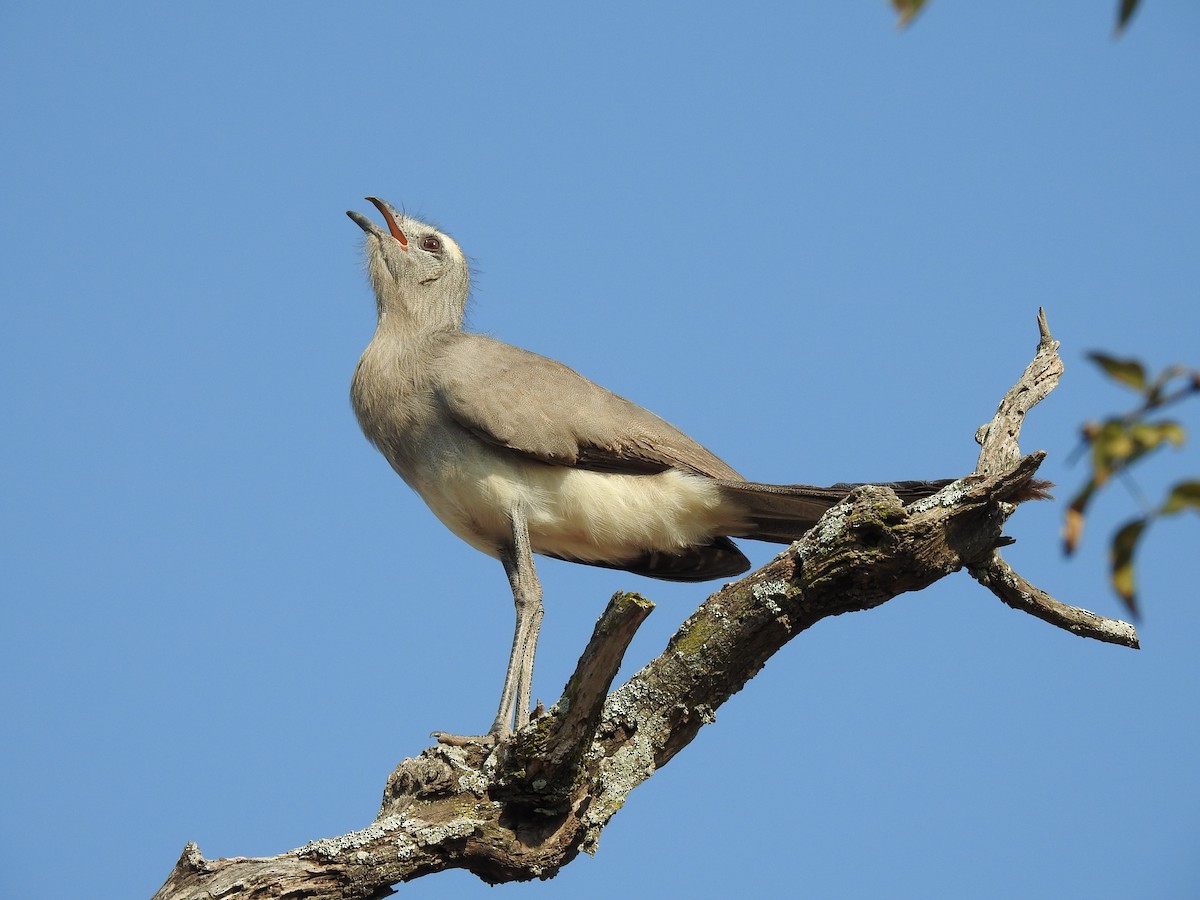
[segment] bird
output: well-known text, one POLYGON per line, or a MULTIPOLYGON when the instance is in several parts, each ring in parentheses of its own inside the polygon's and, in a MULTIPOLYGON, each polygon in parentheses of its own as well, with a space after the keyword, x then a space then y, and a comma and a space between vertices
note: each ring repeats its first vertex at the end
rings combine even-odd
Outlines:
MULTIPOLYGON (((502 562, 517 613, 513 641, 496 717, 486 734, 468 738, 434 732, 444 743, 503 741, 528 724, 533 666, 544 603, 533 554, 673 581, 698 582, 735 576, 751 566, 733 537, 788 544, 800 537, 857 485, 775 485, 749 482, 723 460, 660 417, 590 381, 560 362, 463 328, 471 281, 466 255, 453 237, 375 197, 366 198, 382 216, 387 230, 355 210, 346 213, 365 233, 366 268, 377 306, 377 326, 356 367, 351 384, 351 403, 364 435, 450 531, 472 547, 502 562)), ((947 481, 886 482, 906 502, 933 494, 947 481)))

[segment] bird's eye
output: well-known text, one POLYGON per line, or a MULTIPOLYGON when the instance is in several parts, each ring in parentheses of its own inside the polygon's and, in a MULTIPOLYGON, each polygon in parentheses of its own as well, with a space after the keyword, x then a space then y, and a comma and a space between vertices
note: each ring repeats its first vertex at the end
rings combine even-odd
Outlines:
POLYGON ((432 252, 436 252, 440 250, 442 245, 438 238, 430 236, 423 239, 420 245, 422 249, 432 252))

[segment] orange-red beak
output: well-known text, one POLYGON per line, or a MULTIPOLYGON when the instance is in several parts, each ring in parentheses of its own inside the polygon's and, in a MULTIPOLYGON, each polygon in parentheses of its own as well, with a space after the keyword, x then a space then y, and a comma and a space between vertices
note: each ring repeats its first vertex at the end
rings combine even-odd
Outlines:
POLYGON ((400 227, 399 227, 387 205, 382 201, 377 198, 368 196, 365 199, 372 203, 381 213, 384 217, 387 223, 390 233, 400 244, 406 250, 409 242, 400 227))

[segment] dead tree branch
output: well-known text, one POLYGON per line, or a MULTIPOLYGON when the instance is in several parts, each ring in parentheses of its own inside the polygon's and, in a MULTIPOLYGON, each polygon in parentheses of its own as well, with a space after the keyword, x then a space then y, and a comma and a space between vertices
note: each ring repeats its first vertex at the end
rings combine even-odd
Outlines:
MULTIPOLYGON (((1063 365, 1058 353, 1059 342, 1052 339, 1043 309, 1038 311, 1039 343, 1035 356, 1017 383, 1006 393, 992 421, 979 429, 975 437, 982 447, 975 470, 980 474, 992 474, 1011 466, 1019 455, 1017 440, 1025 415, 1054 389, 1063 371, 1063 365)), ((1080 636, 1138 649, 1139 645, 1135 628, 1129 623, 1103 617, 1058 601, 1020 576, 994 551, 989 558, 967 564, 970 574, 1006 604, 1080 636)))
POLYGON ((1005 523, 1021 501, 1044 495, 1045 484, 1034 479, 1044 454, 1021 455, 1016 442, 1026 413, 1054 388, 1063 368, 1043 314, 1039 314, 1040 342, 1034 360, 977 436, 983 448, 975 472, 906 509, 889 488, 858 487, 811 531, 766 566, 713 594, 684 622, 663 652, 612 694, 608 691, 628 643, 652 606, 635 594, 618 594, 611 600, 558 704, 499 747, 436 745, 401 763, 388 780, 378 816, 363 830, 314 842, 275 857, 207 860, 189 843, 155 900, 199 900, 203 898, 383 898, 395 884, 449 868, 465 868, 490 883, 551 877, 582 851, 593 852, 603 829, 633 790, 687 745, 726 699, 742 688, 783 645, 825 617, 872 608, 964 568, 1005 603, 1081 636, 1137 648, 1134 627, 1060 603, 1022 579, 998 555, 1005 523))

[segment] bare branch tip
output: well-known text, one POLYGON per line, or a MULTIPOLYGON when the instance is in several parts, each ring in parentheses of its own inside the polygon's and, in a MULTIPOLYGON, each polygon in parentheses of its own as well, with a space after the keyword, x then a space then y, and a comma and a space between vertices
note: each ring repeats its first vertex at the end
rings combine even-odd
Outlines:
POLYGON ((969 566, 970 575, 1008 606, 1031 615, 1077 636, 1134 649, 1141 649, 1136 628, 1128 622, 1104 617, 1083 609, 1065 604, 1033 585, 1015 571, 998 553, 994 553, 988 562, 969 566))
POLYGON ((1047 319, 1044 307, 1039 307, 1037 318, 1040 338, 1039 339, 1039 348, 1048 347, 1055 344, 1053 337, 1049 328, 1047 319))

